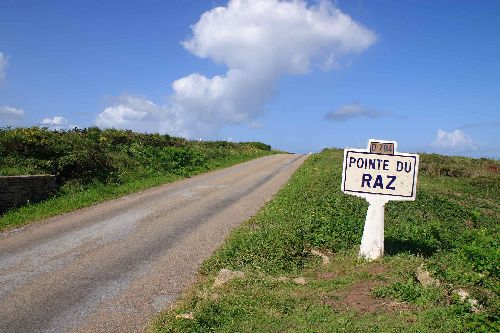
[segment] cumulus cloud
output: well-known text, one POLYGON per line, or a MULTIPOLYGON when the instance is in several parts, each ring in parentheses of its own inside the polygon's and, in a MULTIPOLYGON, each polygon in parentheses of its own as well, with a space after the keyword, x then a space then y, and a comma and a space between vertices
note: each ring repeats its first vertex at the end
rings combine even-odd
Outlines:
POLYGON ((6 69, 8 60, 6 55, 4 55, 1 51, 0 54, 0 81, 4 80, 6 75, 6 69))
POLYGON ((175 106, 159 105, 142 97, 126 95, 117 98, 117 104, 107 108, 99 114, 96 120, 97 127, 110 127, 128 129, 141 132, 149 132, 174 133, 181 136, 189 136, 190 133, 187 131, 189 119, 188 115, 183 117, 179 114, 180 110, 175 106))
POLYGON ((192 29, 192 37, 181 43, 187 50, 196 56, 208 59, 227 67, 226 73, 209 78, 197 72, 172 82, 173 94, 168 105, 157 105, 150 101, 138 97, 126 96, 116 105, 106 108, 98 117, 96 124, 103 127, 131 128, 144 131, 168 131, 172 134, 193 137, 215 133, 223 124, 251 124, 274 95, 278 81, 283 75, 305 74, 315 67, 326 69, 338 67, 344 57, 350 54, 361 53, 376 41, 376 35, 333 6, 330 1, 321 1, 316 5, 309 5, 303 0, 290 1, 268 0, 230 0, 226 6, 215 8, 204 13, 192 29))
POLYGON ((20 119, 22 119, 24 115, 24 110, 21 109, 8 106, 0 106, 0 126, 9 126, 16 125, 20 119))
POLYGON ((270 75, 277 73, 303 73, 308 71, 313 61, 326 67, 333 65, 344 54, 363 51, 375 41, 375 34, 353 21, 350 17, 334 7, 330 2, 322 1, 317 5, 308 7, 306 1, 248 0, 234 0, 229 2, 227 7, 219 7, 203 14, 199 22, 192 27, 193 37, 182 44, 194 54, 202 58, 209 58, 230 68, 270 75))
POLYGON ((444 149, 459 150, 464 150, 477 149, 476 145, 470 136, 458 128, 451 132, 447 132, 441 129, 438 129, 435 141, 431 144, 435 147, 444 149))
POLYGON ((325 114, 325 119, 332 121, 345 121, 352 118, 358 117, 362 117, 377 118, 387 116, 391 116, 392 114, 387 112, 383 112, 368 108, 363 105, 359 103, 354 103, 350 104, 344 105, 334 111, 329 112, 325 114))
POLYGON ((67 123, 67 121, 64 117, 60 116, 55 116, 52 118, 44 118, 40 123, 41 125, 52 128, 56 129, 60 129, 64 127, 67 123))

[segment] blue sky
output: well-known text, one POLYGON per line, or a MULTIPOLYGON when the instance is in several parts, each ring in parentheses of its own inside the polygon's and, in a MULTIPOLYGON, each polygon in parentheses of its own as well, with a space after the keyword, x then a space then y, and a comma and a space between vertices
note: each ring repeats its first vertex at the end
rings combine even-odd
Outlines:
POLYGON ((275 0, 206 1, 198 0, 164 1, 47 1, 1 0, 0 6, 0 126, 42 125, 54 128, 83 127, 94 125, 182 135, 192 138, 262 141, 284 150, 298 152, 317 151, 325 147, 364 147, 369 138, 397 140, 401 151, 439 153, 500 158, 500 5, 499 1, 368 1, 340 0, 333 3, 313 1, 288 3, 275 0))

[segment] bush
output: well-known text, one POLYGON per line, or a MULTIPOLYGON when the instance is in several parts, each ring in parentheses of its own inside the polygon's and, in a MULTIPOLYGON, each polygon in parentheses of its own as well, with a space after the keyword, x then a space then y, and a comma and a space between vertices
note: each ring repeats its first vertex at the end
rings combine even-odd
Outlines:
POLYGON ((28 128, 0 128, 0 175, 38 174, 42 173, 55 174, 60 185, 70 181, 82 184, 95 183, 123 182, 131 177, 136 178, 164 174, 186 175, 203 171, 225 164, 227 160, 261 156, 270 152, 270 146, 260 143, 235 143, 222 141, 210 142, 189 141, 164 134, 151 134, 137 133, 127 130, 108 129, 104 130, 94 127, 64 131, 53 131, 46 128, 32 127, 28 128))

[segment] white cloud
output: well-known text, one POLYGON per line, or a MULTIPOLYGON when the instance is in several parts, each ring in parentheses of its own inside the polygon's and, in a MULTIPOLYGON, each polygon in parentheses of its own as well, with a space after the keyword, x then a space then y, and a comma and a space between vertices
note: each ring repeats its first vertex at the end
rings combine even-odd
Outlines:
POLYGON ((67 120, 64 117, 60 116, 56 116, 52 118, 44 118, 40 123, 41 125, 49 127, 56 129, 60 129, 66 125, 67 124, 67 120))
POLYGON ((273 96, 279 79, 284 75, 305 74, 314 67, 327 68, 337 67, 344 56, 354 53, 361 53, 376 41, 375 34, 350 18, 332 5, 330 1, 320 1, 317 5, 308 6, 306 1, 252 0, 230 0, 226 7, 218 7, 204 13, 192 29, 193 36, 181 44, 196 56, 209 59, 228 67, 227 73, 209 78, 196 72, 173 82, 173 94, 168 105, 160 106, 139 97, 125 96, 119 104, 106 108, 98 117, 96 125, 103 127, 113 127, 152 131, 167 131, 171 134, 192 137, 210 135, 226 124, 251 123, 264 109, 273 96))
POLYGON ((16 125, 20 119, 22 119, 24 115, 24 110, 21 109, 8 106, 0 106, 0 126, 9 126, 16 125))
POLYGON ((24 110, 12 107, 6 106, 0 106, 0 115, 3 116, 20 117, 24 116, 24 110))
POLYGON ((188 117, 183 117, 178 114, 178 108, 158 105, 144 98, 126 95, 117 98, 117 104, 107 108, 99 114, 96 120, 97 127, 111 127, 129 129, 141 132, 150 132, 175 133, 176 135, 189 136, 189 133, 185 130, 189 125, 184 122, 188 121, 188 117))
POLYGON ((438 129, 435 141, 432 144, 433 146, 444 149, 461 150, 478 149, 472 138, 460 129, 456 129, 451 132, 447 132, 441 129, 438 129))
POLYGON ((332 65, 344 54, 363 51, 375 41, 375 34, 358 24, 327 1, 320 1, 318 5, 308 7, 306 1, 250 0, 233 0, 228 3, 227 7, 219 7, 204 13, 199 21, 192 27, 193 37, 182 44, 192 53, 202 58, 208 58, 234 69, 240 69, 246 72, 261 73, 272 75, 276 73, 303 73, 308 71, 312 62, 323 65, 332 65))
POLYGON ((382 112, 368 108, 359 103, 355 103, 342 106, 338 109, 334 111, 328 112, 325 116, 325 120, 338 121, 345 121, 351 118, 359 117, 363 117, 376 118, 386 116, 390 116, 391 114, 386 112, 382 112))
POLYGON ((8 57, 1 52, 0 52, 0 81, 4 80, 6 75, 6 69, 8 61, 8 57))

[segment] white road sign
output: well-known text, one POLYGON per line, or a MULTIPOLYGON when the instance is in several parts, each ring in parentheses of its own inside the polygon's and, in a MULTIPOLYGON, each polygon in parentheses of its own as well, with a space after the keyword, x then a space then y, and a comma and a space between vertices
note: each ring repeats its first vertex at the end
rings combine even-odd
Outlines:
POLYGON ((378 140, 369 140, 368 149, 352 149, 348 148, 344 150, 344 156, 342 186, 343 193, 366 197, 369 195, 374 195, 387 197, 387 200, 415 200, 419 157, 415 154, 409 154, 396 152, 397 143, 378 140), (386 146, 386 152, 382 151, 384 143, 386 146))
POLYGON ((352 149, 348 148, 344 150, 344 155, 342 181, 342 191, 347 194, 363 197, 368 201, 369 205, 366 217, 359 255, 364 258, 371 260, 377 259, 383 256, 384 248, 384 207, 387 202, 393 200, 415 200, 419 158, 417 154, 397 153, 397 142, 371 139, 368 143, 368 149, 352 149))

